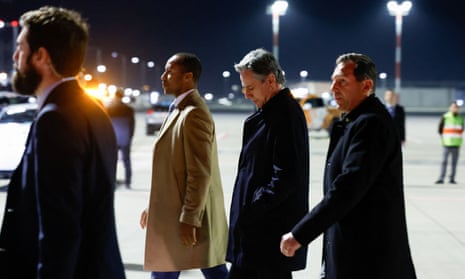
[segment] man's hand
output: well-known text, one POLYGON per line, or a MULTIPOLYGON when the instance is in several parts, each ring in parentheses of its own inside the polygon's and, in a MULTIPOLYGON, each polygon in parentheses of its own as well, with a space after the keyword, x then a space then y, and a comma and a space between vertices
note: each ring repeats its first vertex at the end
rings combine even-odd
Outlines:
POLYGON ((280 245, 280 249, 282 254, 288 257, 292 257, 295 255, 295 251, 301 247, 301 244, 294 238, 292 233, 290 232, 284 235, 283 234, 280 245))
POLYGON ((197 234, 197 229, 195 226, 188 224, 184 223, 180 223, 180 235, 182 243, 187 246, 193 246, 197 244, 197 237, 196 232, 197 234))
POLYGON ((145 229, 147 225, 147 221, 148 213, 147 209, 144 209, 141 215, 140 220, 140 225, 142 229, 145 229))

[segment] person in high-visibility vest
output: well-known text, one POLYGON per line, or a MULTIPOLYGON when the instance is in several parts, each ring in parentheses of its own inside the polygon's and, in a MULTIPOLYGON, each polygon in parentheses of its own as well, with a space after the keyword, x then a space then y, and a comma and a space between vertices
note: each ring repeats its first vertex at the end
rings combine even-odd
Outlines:
POLYGON ((446 170, 449 156, 451 156, 451 166, 449 179, 449 183, 456 184, 455 178, 456 172, 456 168, 459 156, 459 152, 463 141, 462 136, 464 128, 464 120, 463 116, 459 114, 459 107, 457 103, 453 102, 450 106, 448 112, 443 115, 440 121, 438 131, 441 136, 441 138, 443 149, 443 158, 441 164, 441 170, 440 175, 438 179, 435 183, 440 184, 444 183, 444 178, 446 174, 446 170))

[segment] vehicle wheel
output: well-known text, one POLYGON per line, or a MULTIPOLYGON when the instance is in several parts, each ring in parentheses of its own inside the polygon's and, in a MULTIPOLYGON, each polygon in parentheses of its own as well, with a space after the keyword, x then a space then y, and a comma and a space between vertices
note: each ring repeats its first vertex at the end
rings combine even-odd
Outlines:
POLYGON ((146 126, 146 135, 151 136, 149 135, 153 135, 155 134, 155 130, 154 128, 150 126, 146 126))

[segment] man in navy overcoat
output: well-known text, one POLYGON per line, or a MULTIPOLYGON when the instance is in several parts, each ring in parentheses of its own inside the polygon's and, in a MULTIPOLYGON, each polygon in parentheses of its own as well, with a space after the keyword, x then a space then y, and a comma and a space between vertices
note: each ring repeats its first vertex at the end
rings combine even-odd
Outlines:
POLYGON ((114 209, 114 193, 117 152, 114 132, 109 118, 102 106, 83 91, 75 77, 81 68, 88 38, 87 26, 76 12, 56 7, 44 7, 22 15, 20 22, 23 27, 18 37, 18 45, 13 57, 16 67, 13 85, 17 92, 37 95, 39 111, 31 127, 23 156, 10 181, 0 238, 0 278, 77 278, 125 278, 124 271, 116 235, 114 209))
POLYGON ((281 235, 287 231, 308 212, 309 190, 309 152, 308 131, 303 111, 288 89, 283 87, 284 79, 281 68, 272 54, 262 49, 257 49, 249 53, 235 68, 240 74, 245 96, 256 104, 259 109, 245 120, 243 131, 243 143, 240 155, 236 180, 231 204, 229 242, 227 256, 227 260, 231 262, 230 279, 242 278, 278 278, 283 279, 292 278, 292 272, 306 267, 307 249, 300 250, 294 258, 287 258, 280 253, 279 246, 281 235))

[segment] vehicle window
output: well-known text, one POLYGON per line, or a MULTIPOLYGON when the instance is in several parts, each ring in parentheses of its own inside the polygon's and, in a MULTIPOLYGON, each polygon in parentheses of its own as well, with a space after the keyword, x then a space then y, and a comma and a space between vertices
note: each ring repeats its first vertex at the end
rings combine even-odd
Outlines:
POLYGON ((313 98, 306 100, 305 104, 307 104, 311 106, 312 108, 321 107, 325 107, 324 102, 322 98, 313 98))
POLYGON ((30 101, 30 97, 22 96, 16 96, 12 97, 6 96, 0 96, 0 106, 4 106, 14 104, 29 103, 30 101))
POLYGON ((162 112, 167 112, 169 109, 169 103, 167 104, 161 104, 160 103, 152 105, 152 109, 153 111, 162 112))
POLYGON ((12 122, 19 123, 32 122, 36 114, 36 110, 23 110, 25 111, 21 111, 10 113, 7 111, 0 115, 0 121, 1 123, 12 122))

